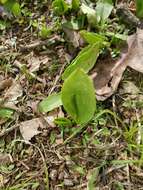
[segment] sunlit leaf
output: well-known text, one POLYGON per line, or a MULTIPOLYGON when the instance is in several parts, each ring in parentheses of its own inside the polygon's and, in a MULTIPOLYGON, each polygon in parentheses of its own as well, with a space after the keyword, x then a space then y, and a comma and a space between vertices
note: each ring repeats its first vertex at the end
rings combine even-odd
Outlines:
POLYGON ((68 77, 69 77, 70 74, 78 68, 82 68, 87 74, 89 71, 94 65, 99 55, 100 51, 100 44, 98 43, 96 44, 88 45, 87 47, 83 48, 79 54, 78 55, 66 69, 62 76, 63 81, 64 80, 68 77))
POLYGON ((59 94, 53 94, 49 96, 43 100, 39 103, 38 109, 40 112, 45 113, 50 111, 62 105, 61 97, 61 93, 57 93, 59 94))
POLYGON ((96 106, 95 92, 94 87, 92 81, 82 69, 78 69, 72 73, 65 81, 62 88, 62 99, 63 105, 68 114, 74 119, 76 123, 81 124, 87 123, 93 116, 94 112, 95 112, 96 106))
POLYGON ((54 10, 55 13, 59 15, 63 15, 66 11, 67 13, 67 11, 69 8, 68 4, 63 0, 54 0, 52 4, 52 6, 54 10))
POLYGON ((105 36, 95 33, 91 32, 90 32, 83 30, 79 32, 81 33, 80 34, 86 42, 90 44, 94 44, 99 42, 102 43, 108 40, 107 39, 105 36))
POLYGON ((97 3, 96 10, 96 14, 98 22, 103 21, 103 22, 107 20, 107 19, 110 15, 112 11, 113 7, 112 3, 110 2, 112 1, 106 0, 99 0, 97 3))
POLYGON ((88 6, 83 3, 82 3, 81 7, 81 11, 84 12, 82 13, 87 15, 88 23, 92 25, 96 25, 97 21, 96 13, 94 9, 88 6))

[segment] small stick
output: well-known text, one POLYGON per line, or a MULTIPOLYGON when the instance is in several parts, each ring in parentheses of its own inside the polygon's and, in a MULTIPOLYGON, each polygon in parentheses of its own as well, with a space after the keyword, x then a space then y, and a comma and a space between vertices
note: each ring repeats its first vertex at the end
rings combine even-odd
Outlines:
POLYGON ((54 90, 57 84, 61 77, 62 73, 64 70, 66 64, 63 64, 63 66, 61 68, 59 75, 56 76, 55 80, 51 89, 50 89, 48 94, 50 95, 54 90))
POLYGON ((0 137, 2 137, 11 132, 15 129, 16 129, 20 126, 18 125, 13 125, 13 126, 5 130, 4 130, 0 133, 0 137))
POLYGON ((40 40, 32 43, 24 46, 20 46, 19 51, 24 52, 25 51, 29 51, 38 47, 40 47, 46 45, 50 45, 54 43, 59 40, 60 40, 58 36, 54 36, 53 38, 49 39, 47 39, 43 41, 40 40))

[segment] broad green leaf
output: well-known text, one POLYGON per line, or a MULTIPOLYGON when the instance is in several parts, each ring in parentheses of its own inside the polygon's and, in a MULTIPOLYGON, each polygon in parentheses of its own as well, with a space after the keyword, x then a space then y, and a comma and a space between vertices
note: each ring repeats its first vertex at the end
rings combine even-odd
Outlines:
POLYGON ((54 0, 52 4, 52 6, 54 10, 55 13, 59 15, 63 15, 64 13, 68 11, 69 7, 67 3, 63 0, 54 0))
POLYGON ((63 105, 68 114, 74 119, 77 124, 84 124, 86 123, 93 117, 96 107, 95 91, 92 80, 91 80, 85 72, 81 69, 76 69, 65 81, 62 88, 62 99, 63 105))
POLYGON ((100 52, 101 46, 98 42, 97 44, 88 45, 87 47, 83 48, 76 58, 72 61, 72 63, 67 67, 62 76, 63 81, 64 80, 68 77, 69 77, 70 74, 78 68, 82 68, 87 74, 91 68, 92 69, 98 57, 100 52))
POLYGON ((0 108, 0 118, 11 118, 14 112, 12 109, 6 108, 0 108))
POLYGON ((62 105, 61 97, 61 93, 57 93, 59 94, 53 94, 49 96, 40 102, 38 106, 38 110, 43 113, 46 113, 62 105))
POLYGON ((96 33, 90 32, 83 30, 79 32, 81 33, 80 34, 86 42, 90 44, 94 44, 100 42, 98 43, 102 43, 107 41, 107 38, 104 36, 96 33))
POLYGON ((136 0, 136 13, 139 18, 143 18, 143 0, 136 0))
POLYGON ((97 22, 96 11, 92 8, 88 6, 83 3, 82 3, 81 7, 81 11, 84 12, 82 13, 87 15, 88 23, 94 26, 94 24, 95 26, 97 22))
POLYGON ((96 15, 98 22, 103 21, 101 22, 105 22, 110 15, 112 11, 113 7, 113 6, 110 2, 109 0, 100 0, 97 2, 96 11, 96 15))

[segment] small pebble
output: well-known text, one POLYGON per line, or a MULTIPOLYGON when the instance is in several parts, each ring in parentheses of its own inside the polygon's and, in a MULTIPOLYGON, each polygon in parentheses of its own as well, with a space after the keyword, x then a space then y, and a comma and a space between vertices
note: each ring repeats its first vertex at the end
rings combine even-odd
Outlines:
POLYGON ((58 175, 57 170, 52 170, 49 175, 49 177, 52 179, 50 180, 56 181, 58 175))

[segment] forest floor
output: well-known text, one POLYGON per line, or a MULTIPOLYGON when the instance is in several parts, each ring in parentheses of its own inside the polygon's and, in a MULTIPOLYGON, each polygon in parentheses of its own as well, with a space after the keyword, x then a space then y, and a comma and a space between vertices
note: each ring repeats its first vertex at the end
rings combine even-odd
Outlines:
MULTIPOLYGON (((117 10, 120 3, 125 3, 128 11, 133 14, 131 17, 137 13, 134 1, 116 1, 113 6, 99 12, 100 15, 105 11, 105 21, 94 23, 94 12, 97 6, 96 1, 84 0, 79 5, 77 0, 73 1, 75 4, 71 6, 70 1, 64 1, 66 4, 53 5, 53 1, 49 0, 38 1, 34 0, 31 1, 25 0, 18 4, 11 11, 6 4, 0 5, 0 31, 1 35, 0 42, 0 190, 7 190, 96 190, 139 190, 143 189, 143 115, 142 107, 143 95, 143 74, 129 67, 125 71, 120 80, 120 84, 113 92, 97 98, 95 115, 87 125, 83 127, 75 124, 62 106, 60 106, 46 113, 39 113, 38 106, 41 101, 51 94, 59 92, 63 83, 62 74, 70 63, 87 44, 80 35, 79 31, 84 30, 104 36, 109 44, 101 49, 100 54, 94 67, 90 70, 89 75, 94 76, 96 69, 96 65, 102 65, 106 71, 114 63, 121 59, 122 52, 127 50, 126 37, 135 33, 137 28, 136 20, 130 24, 130 18, 126 17, 121 13, 117 14, 117 10), (60 120, 54 120, 57 118, 63 118, 60 120)), ((101 69, 100 77, 94 81, 100 89, 102 84, 108 80, 112 83, 109 77, 111 72, 105 72, 101 69)))

